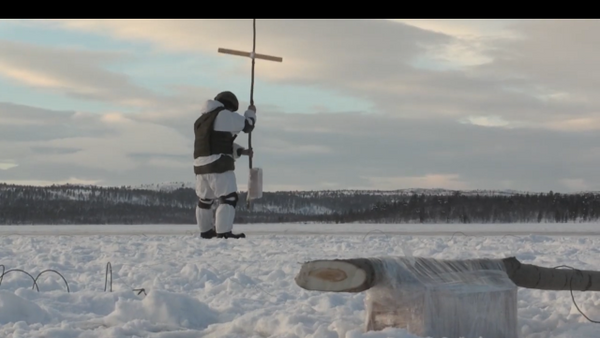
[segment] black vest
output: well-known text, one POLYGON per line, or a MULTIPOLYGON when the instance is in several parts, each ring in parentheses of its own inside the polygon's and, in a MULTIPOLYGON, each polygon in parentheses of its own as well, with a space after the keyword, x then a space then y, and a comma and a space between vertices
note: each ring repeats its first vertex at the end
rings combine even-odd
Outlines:
POLYGON ((199 117, 194 124, 195 137, 194 150, 194 158, 218 154, 233 154, 233 142, 236 137, 229 132, 217 131, 214 130, 214 123, 220 111, 226 108, 222 107, 217 107, 217 108, 199 117))
MULTIPOLYGON (((218 154, 233 154, 233 142, 237 135, 233 135, 229 132, 214 131, 214 123, 219 112, 226 108, 218 106, 216 109, 204 114, 197 119, 194 124, 195 139, 194 146, 194 158, 218 154)), ((194 166, 194 174, 222 173, 228 171, 235 170, 234 159, 230 156, 222 156, 219 160, 203 166, 194 166)))

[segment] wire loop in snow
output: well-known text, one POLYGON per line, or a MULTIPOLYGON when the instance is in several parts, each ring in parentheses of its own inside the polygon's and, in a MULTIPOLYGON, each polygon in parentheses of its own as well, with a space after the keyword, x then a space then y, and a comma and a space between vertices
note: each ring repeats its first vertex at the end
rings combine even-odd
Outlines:
POLYGON ((15 272, 15 271, 24 273, 29 276, 33 280, 33 284, 32 289, 35 287, 39 293, 39 287, 36 282, 36 280, 32 275, 25 271, 21 269, 12 269, 4 271, 5 269, 4 265, 2 265, 3 269, 3 272, 1 276, 0 277, 0 285, 5 275, 6 275, 11 272, 15 272))

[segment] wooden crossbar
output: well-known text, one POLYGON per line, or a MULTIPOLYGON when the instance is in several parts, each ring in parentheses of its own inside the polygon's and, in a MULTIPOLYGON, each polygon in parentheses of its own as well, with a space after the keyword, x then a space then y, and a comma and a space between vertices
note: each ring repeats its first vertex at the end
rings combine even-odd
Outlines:
MULTIPOLYGON (((251 52, 247 52, 229 49, 224 48, 220 48, 219 47, 218 52, 222 53, 235 55, 248 57, 252 58, 252 54, 251 52)), ((262 54, 255 53, 254 56, 255 59, 261 59, 278 62, 282 62, 283 59, 280 57, 273 56, 262 54)))

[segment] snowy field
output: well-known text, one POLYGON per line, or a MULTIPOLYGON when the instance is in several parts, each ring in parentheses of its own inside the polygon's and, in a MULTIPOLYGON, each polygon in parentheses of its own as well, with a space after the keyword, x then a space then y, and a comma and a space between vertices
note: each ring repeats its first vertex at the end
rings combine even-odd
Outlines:
MULTIPOLYGON (((550 267, 565 265, 582 269, 600 269, 600 223, 587 224, 434 225, 292 224, 238 225, 234 230, 247 232, 248 238, 239 240, 200 240, 195 225, 93 226, 0 226, 0 270, 22 269, 32 276, 16 271, 8 272, 0 282, 0 337, 27 337, 62 338, 115 337, 196 338, 200 337, 371 338, 386 337, 417 338, 401 329, 387 329, 382 332, 363 332, 365 316, 364 294, 309 292, 298 287, 293 280, 302 262, 315 259, 408 255, 448 259, 516 256, 521 262, 550 267), (37 280, 38 291, 31 280, 47 269, 55 269, 67 280, 68 287, 57 273, 45 272, 37 280), (112 293, 110 273, 106 274, 107 262, 112 268, 112 293), (142 287, 147 294, 132 291, 142 287)), ((520 338, 600 338, 600 324, 590 322, 576 310, 569 291, 544 291, 519 289, 518 311, 520 338)), ((600 294, 592 292, 573 292, 577 305, 591 320, 600 320, 600 294)))

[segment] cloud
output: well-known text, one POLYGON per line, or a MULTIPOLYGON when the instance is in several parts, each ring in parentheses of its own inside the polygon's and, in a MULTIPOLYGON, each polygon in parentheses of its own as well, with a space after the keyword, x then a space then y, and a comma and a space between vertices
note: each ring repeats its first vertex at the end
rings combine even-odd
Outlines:
POLYGON ((5 170, 16 167, 18 166, 13 159, 3 159, 1 160, 0 161, 0 170, 5 170))
MULTIPOLYGON (((571 189, 597 189, 599 148, 600 103, 595 93, 600 79, 593 70, 598 45, 594 21, 497 21, 483 22, 358 20, 258 20, 257 52, 284 57, 284 63, 257 61, 257 79, 260 83, 259 120, 253 139, 255 150, 254 166, 264 167, 265 187, 302 187, 307 190, 328 187, 385 187, 507 188, 541 191, 571 189), (351 105, 337 106, 326 96, 309 96, 298 94, 307 88, 336 92, 343 97, 373 104, 371 109, 351 105), (305 101, 306 107, 322 107, 301 115, 291 102, 305 101), (289 90, 291 98, 265 91, 268 85, 289 90)), ((239 88, 247 86, 248 59, 217 54, 218 46, 249 51, 252 46, 251 20, 56 20, 35 22, 43 26, 107 36, 137 45, 141 42, 160 54, 192 56, 203 61, 222 58, 224 66, 199 68, 219 80, 196 80, 196 73, 180 74, 189 66, 162 64, 152 75, 178 72, 177 82, 168 83, 169 95, 142 87, 142 68, 127 76, 113 69, 124 62, 144 60, 144 55, 123 52, 43 47, 8 41, 0 52, 0 74, 17 84, 95 100, 119 103, 122 107, 96 114, 79 111, 56 111, 2 102, 0 109, 0 180, 66 180, 74 178, 111 184, 131 184, 192 179, 192 126, 206 98, 212 98, 221 86, 244 79, 239 88), (131 106, 139 109, 134 113, 124 111, 131 106)), ((237 162, 238 184, 244 187, 248 168, 245 156, 237 162)), ((248 138, 244 133, 236 141, 245 146, 248 138)))
POLYGON ((458 174, 434 174, 430 175, 405 177, 363 177, 368 181, 369 185, 361 188, 365 189, 393 190, 395 187, 418 188, 430 189, 437 188, 443 188, 455 190, 460 190, 471 189, 468 184, 461 180, 458 174))
POLYGON ((589 20, 520 20, 510 24, 509 28, 519 33, 519 38, 498 40, 494 48, 489 50, 488 54, 494 61, 490 63, 477 66, 474 70, 480 78, 496 79, 505 83, 505 87, 510 87, 512 91, 521 93, 537 100, 537 108, 521 113, 531 116, 544 128, 568 130, 584 130, 600 128, 599 119, 600 100, 596 94, 596 88, 600 82, 600 75, 590 70, 596 65, 595 55, 600 51, 599 38, 594 32, 600 27, 600 22, 589 20))
MULTIPOLYGON (((448 42, 451 37, 392 22, 377 20, 259 20, 257 24, 257 52, 284 57, 283 64, 259 60, 256 67, 262 79, 282 84, 307 85, 312 86, 316 83, 339 91, 341 83, 348 82, 350 87, 357 85, 361 88, 397 80, 397 76, 410 62, 420 54, 426 52, 429 45, 448 42)), ((224 47, 241 50, 252 50, 252 20, 164 20, 150 21, 128 20, 66 20, 48 22, 64 28, 109 35, 120 39, 150 42, 157 48, 174 52, 195 52, 216 55, 218 47, 224 47), (219 32, 215 34, 198 34, 198 32, 219 32)), ((232 69, 232 73, 248 74, 248 59, 232 56, 230 60, 237 60, 239 67, 232 69)))
POLYGON ((429 31, 451 36, 451 40, 447 43, 430 46, 426 55, 413 65, 420 67, 433 67, 439 70, 466 70, 471 66, 486 64, 492 62, 493 58, 489 56, 487 52, 497 40, 517 38, 519 34, 515 31, 510 29, 510 24, 514 20, 433 20, 411 19, 391 19, 393 21, 429 31))
POLYGON ((421 28, 422 29, 463 38, 498 37, 498 36, 511 37, 518 36, 517 32, 511 28, 511 25, 519 20, 491 20, 483 19, 479 20, 467 19, 462 20, 458 19, 389 19, 393 21, 421 28))
MULTIPOLYGON (((265 190, 296 186, 300 190, 331 188, 370 188, 393 189, 413 187, 425 187, 482 189, 507 188, 538 191, 600 188, 596 183, 600 178, 597 169, 600 137, 595 133, 563 133, 558 136, 551 130, 516 128, 512 129, 484 127, 457 123, 452 119, 416 120, 382 116, 374 119, 368 114, 351 113, 339 114, 280 114, 264 112, 253 135, 254 166, 263 168, 265 190), (310 126, 330 126, 333 132, 311 131, 310 126)), ((65 181, 71 178, 110 185, 137 184, 167 181, 192 181, 192 134, 189 127, 167 126, 151 122, 138 121, 123 115, 93 115, 46 111, 55 121, 44 126, 46 136, 42 141, 35 138, 39 125, 13 124, 14 135, 32 135, 31 141, 20 138, 0 140, 1 162, 9 161, 19 166, 0 171, 0 181, 65 181), (92 126, 96 132, 89 135, 86 130, 92 126), (72 130, 70 135, 63 134, 64 130, 72 130)), ((13 106, 1 115, 27 120, 36 115, 37 109, 13 106)), ((236 161, 238 185, 245 188, 248 175, 247 156, 236 161)), ((247 146, 247 135, 243 133, 236 141, 247 146)))
POLYGON ((495 127, 503 127, 511 125, 511 123, 507 122, 503 118, 496 116, 470 116, 460 121, 462 122, 480 126, 495 127))
POLYGON ((155 104, 162 99, 160 95, 135 84, 125 75, 103 68, 108 65, 121 62, 134 61, 130 55, 118 52, 98 51, 90 51, 78 48, 40 46, 7 40, 0 40, 0 75, 9 79, 16 83, 38 89, 42 89, 65 94, 72 97, 81 98, 118 103, 126 106, 145 107, 155 104))
MULTIPOLYGON (((592 21, 528 21, 506 20, 493 21, 419 20, 303 20, 257 20, 257 51, 284 57, 283 64, 257 60, 257 71, 261 80, 281 85, 306 86, 336 91, 347 97, 359 98, 374 105, 372 112, 411 118, 453 118, 456 122, 477 121, 492 116, 503 123, 497 127, 529 127, 571 130, 600 128, 595 121, 599 103, 594 94, 599 78, 585 68, 593 65, 597 38, 592 33, 596 24, 592 21), (595 123, 577 123, 591 118, 595 123), (552 39, 545 38, 552 31, 552 39)), ((147 42, 159 50, 181 53, 196 53, 205 57, 217 57, 219 47, 250 51, 252 38, 251 20, 55 20, 43 23, 67 29, 105 35, 131 42, 147 42), (198 32, 219 32, 211 34, 198 34, 198 32)), ((241 57, 219 56, 237 66, 222 71, 222 76, 247 75, 249 61, 241 57)), ((316 107, 324 102, 314 101, 316 107)))
MULTIPOLYGON (((18 168, 5 170, 4 175, 17 175, 11 179, 26 179, 19 174, 32 175, 46 179, 55 178, 57 174, 63 179, 67 176, 79 177, 88 170, 110 172, 131 172, 138 168, 144 168, 130 155, 148 153, 158 155, 189 155, 192 150, 188 139, 179 132, 168 127, 147 122, 134 121, 119 113, 93 114, 52 111, 18 105, 0 103, 0 119, 7 119, 14 122, 10 125, 2 125, 6 130, 0 139, 0 147, 1 153, 11 159, 18 168), (53 167, 61 173, 43 173, 53 167), (27 168, 36 168, 36 172, 27 172, 27 168), (38 124, 20 123, 35 120, 38 124)), ((93 179, 101 180, 102 175, 93 179)), ((184 166, 180 161, 179 166, 184 166)))
POLYGON ((572 191, 574 190, 577 191, 584 191, 588 189, 589 185, 584 179, 563 179, 559 181, 569 190, 572 191))

